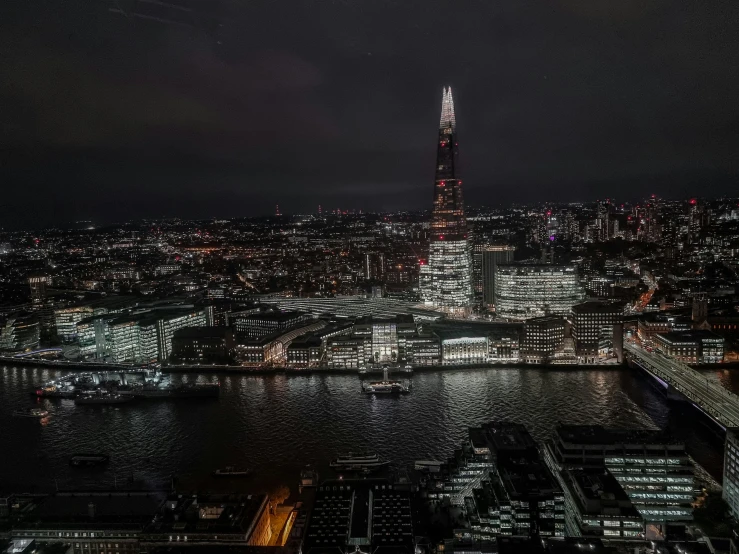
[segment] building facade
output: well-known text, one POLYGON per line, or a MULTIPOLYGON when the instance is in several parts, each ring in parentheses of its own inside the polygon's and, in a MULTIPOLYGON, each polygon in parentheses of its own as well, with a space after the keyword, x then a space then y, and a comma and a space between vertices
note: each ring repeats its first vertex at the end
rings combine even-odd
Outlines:
POLYGON ((546 363, 552 359, 555 353, 564 342, 567 324, 564 318, 557 316, 544 316, 530 319, 524 323, 521 345, 521 360, 528 363, 546 363))
POLYGON ((723 362, 724 352, 724 339, 710 331, 700 330, 672 332, 655 335, 655 342, 656 349, 669 357, 681 362, 691 364, 711 364, 723 362))
POLYGON ((645 522, 660 525, 673 521, 683 522, 693 520, 692 506, 695 496, 694 469, 683 444, 662 431, 613 429, 594 425, 559 425, 556 430, 552 441, 548 442, 544 450, 546 460, 553 472, 558 475, 564 470, 583 469, 607 469, 619 483, 641 515, 645 522))
POLYGON ((612 350, 619 347, 618 341, 614 339, 614 330, 620 330, 623 322, 624 306, 619 303, 593 302, 586 302, 573 306, 571 315, 572 319, 572 336, 574 340, 577 355, 585 362, 591 362, 612 350))
POLYGON ((481 259, 482 279, 482 287, 483 305, 490 307, 495 305, 495 281, 496 271, 498 264, 510 263, 513 262, 513 256, 515 248, 510 246, 488 245, 482 247, 481 259))
POLYGON ((739 439, 738 430, 734 429, 727 429, 726 434, 726 440, 724 454, 724 464, 722 496, 727 503, 734 517, 739 517, 739 439))
POLYGON ((574 305, 583 301, 586 295, 580 284, 577 269, 573 266, 541 264, 497 264, 495 278, 495 300, 496 312, 501 318, 521 320, 548 315, 568 315, 574 305))
POLYGON ((425 305, 454 315, 465 315, 469 312, 473 300, 472 287, 472 260, 462 193, 462 182, 459 178, 458 161, 458 149, 455 114, 451 88, 444 88, 437 149, 437 159, 432 217, 430 228, 430 238, 428 263, 420 265, 419 285, 425 305))

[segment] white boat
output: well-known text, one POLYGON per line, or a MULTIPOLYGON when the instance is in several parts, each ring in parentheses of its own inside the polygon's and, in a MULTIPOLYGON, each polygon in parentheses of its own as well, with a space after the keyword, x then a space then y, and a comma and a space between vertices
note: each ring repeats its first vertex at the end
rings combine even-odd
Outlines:
POLYGON ((391 381, 388 376, 389 371, 386 366, 383 370, 383 381, 373 381, 362 385, 362 392, 366 394, 406 394, 410 392, 410 388, 399 381, 391 381))
POLYGON ((376 454, 357 454, 350 453, 339 457, 332 461, 330 465, 334 468, 352 471, 369 471, 382 468, 390 462, 380 460, 379 456, 376 454))
POLYGON ((213 475, 217 477, 246 477, 251 474, 251 470, 247 469, 238 468, 234 466, 227 466, 222 469, 218 469, 214 471, 213 475))
POLYGON ((15 411, 13 415, 17 417, 42 418, 46 418, 50 413, 46 410, 38 408, 34 408, 28 411, 19 410, 15 411))

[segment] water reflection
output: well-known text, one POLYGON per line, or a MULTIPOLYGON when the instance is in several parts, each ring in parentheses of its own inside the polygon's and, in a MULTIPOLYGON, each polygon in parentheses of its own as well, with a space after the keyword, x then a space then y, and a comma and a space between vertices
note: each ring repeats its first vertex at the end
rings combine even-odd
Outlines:
MULTIPOLYGON (((525 423, 538 441, 548 439, 557 423, 594 423, 624 427, 666 427, 687 441, 694 456, 714 475, 721 473, 722 441, 706 431, 690 405, 669 403, 639 371, 620 369, 593 370, 534 368, 417 373, 413 378, 412 394, 400 397, 378 398, 360 394, 360 379, 355 375, 260 376, 238 375, 172 375, 172 382, 221 380, 221 400, 165 401, 140 402, 133 405, 97 407, 76 406, 72 400, 33 400, 28 393, 34 385, 61 375, 51 369, 7 368, 0 375, 0 441, 13 455, 0 458, 0 485, 52 487, 55 478, 60 487, 109 486, 132 477, 137 483, 166 485, 174 473, 185 483, 208 488, 220 486, 210 475, 214 469, 232 464, 253 468, 256 476, 243 486, 271 488, 280 484, 295 485, 301 466, 312 461, 321 471, 337 453, 370 448, 400 467, 419 459, 447 458, 465 437, 468 427, 494 418, 525 423), (84 451, 106 452, 112 457, 110 467, 96 472, 73 471, 67 462, 72 454, 84 451), (40 403, 52 413, 48 422, 30 429, 11 416, 12 411, 40 403)), ((717 371, 715 376, 728 386, 737 384, 736 378, 717 371)))

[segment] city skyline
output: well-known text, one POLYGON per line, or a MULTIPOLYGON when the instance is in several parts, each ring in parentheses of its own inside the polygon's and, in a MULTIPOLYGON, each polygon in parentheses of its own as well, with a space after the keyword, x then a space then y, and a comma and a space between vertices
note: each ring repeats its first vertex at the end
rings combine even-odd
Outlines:
POLYGON ((447 0, 69 0, 0 1, 0 449, 0 554, 673 554, 739 554, 739 101, 738 7, 674 0, 459 2, 447 0))

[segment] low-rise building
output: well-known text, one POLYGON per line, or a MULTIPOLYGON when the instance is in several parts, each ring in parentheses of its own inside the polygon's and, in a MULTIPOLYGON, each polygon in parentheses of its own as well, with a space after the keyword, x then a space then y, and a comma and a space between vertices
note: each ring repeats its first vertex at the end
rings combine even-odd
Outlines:
POLYGON ((655 339, 657 334, 662 334, 675 331, 685 331, 690 330, 692 323, 690 318, 679 316, 660 313, 646 313, 639 319, 637 332, 639 337, 642 341, 651 341, 655 339))
POLYGON ((694 470, 684 444, 661 430, 632 430, 607 428, 595 425, 558 425, 552 440, 545 445, 544 456, 554 475, 560 475, 562 471, 574 469, 607 469, 619 483, 646 522, 660 526, 670 522, 687 522, 692 520, 692 504, 695 498, 694 470))
POLYGON ((323 482, 317 489, 313 508, 307 526, 301 551, 306 554, 319 554, 361 551, 366 552, 405 554, 414 554, 415 550, 413 521, 411 503, 412 494, 409 486, 397 485, 383 479, 366 479, 360 480, 347 479, 323 482))
POLYGON ((484 468, 479 484, 473 488, 471 495, 465 495, 464 502, 469 519, 472 535, 475 540, 490 541, 501 535, 547 537, 563 537, 565 532, 564 494, 559 484, 541 459, 535 444, 524 425, 504 422, 492 422, 470 432, 471 446, 476 455, 488 456, 490 467, 484 468))
POLYGON ((260 338, 280 332, 314 320, 310 314, 298 311, 283 311, 255 312, 250 310, 227 314, 227 324, 233 326, 237 339, 241 341, 260 338))
POLYGON ((643 538, 645 530, 644 520, 621 486, 608 470, 600 469, 570 469, 562 472, 562 480, 565 486, 566 506, 566 528, 568 536, 591 536, 611 538, 643 538))
POLYGON ((160 491, 59 492, 46 496, 19 497, 11 499, 8 518, 11 538, 15 540, 35 540, 41 543, 64 545, 71 554, 134 554, 149 552, 158 547, 213 545, 229 545, 234 547, 267 546, 271 538, 269 502, 267 495, 209 495, 168 493, 160 491))
POLYGON ((521 343, 521 359, 528 363, 547 363, 564 342, 567 325, 565 319, 559 316, 550 315, 530 319, 525 322, 523 328, 523 335, 521 343))
POLYGON ((681 362, 691 364, 699 364, 703 363, 710 364, 723 362, 724 352, 724 339, 710 331, 702 330, 691 330, 693 331, 672 332, 655 335, 655 345, 658 350, 667 356, 681 362))
POLYGON ((235 344, 233 330, 226 327, 190 327, 176 330, 172 339, 172 354, 170 359, 173 363, 190 364, 226 364, 231 361, 235 344))

